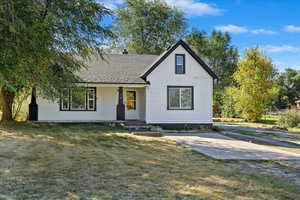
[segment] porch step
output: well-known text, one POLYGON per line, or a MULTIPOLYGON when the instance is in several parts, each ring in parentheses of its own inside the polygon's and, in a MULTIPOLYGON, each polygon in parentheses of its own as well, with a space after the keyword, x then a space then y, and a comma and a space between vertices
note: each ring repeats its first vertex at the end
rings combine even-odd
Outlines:
POLYGON ((128 126, 124 126, 125 129, 131 131, 131 132, 134 131, 149 131, 151 128, 150 127, 146 125, 142 126, 135 125, 132 125, 128 126))
POLYGON ((159 132, 153 131, 155 132, 151 131, 139 131, 137 132, 132 132, 133 135, 145 136, 160 137, 163 135, 159 132))
POLYGON ((123 124, 125 126, 147 126, 146 122, 145 121, 133 120, 127 120, 129 121, 124 121, 123 124))
POLYGON ((130 132, 137 131, 149 131, 151 129, 150 126, 149 126, 144 122, 146 121, 130 120, 128 121, 123 122, 122 126, 127 130, 132 131, 130 132))

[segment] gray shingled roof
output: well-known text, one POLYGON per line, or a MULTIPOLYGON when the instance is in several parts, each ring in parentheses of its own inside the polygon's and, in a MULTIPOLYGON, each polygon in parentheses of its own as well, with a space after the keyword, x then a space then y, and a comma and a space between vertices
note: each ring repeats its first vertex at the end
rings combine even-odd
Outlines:
POLYGON ((102 83, 109 83, 140 84, 146 82, 139 76, 157 59, 158 55, 134 55, 113 54, 109 55, 104 55, 104 60, 99 57, 95 57, 87 63, 87 69, 82 70, 79 74, 83 82, 102 83))

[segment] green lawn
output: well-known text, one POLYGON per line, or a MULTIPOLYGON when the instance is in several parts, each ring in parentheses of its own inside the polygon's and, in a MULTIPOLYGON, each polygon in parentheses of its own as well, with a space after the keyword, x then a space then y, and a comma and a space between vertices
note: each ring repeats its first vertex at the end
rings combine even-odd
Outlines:
POLYGON ((259 170, 249 170, 238 161, 219 161, 208 158, 176 144, 163 138, 136 136, 131 135, 118 127, 109 127, 103 124, 45 124, 12 123, 0 126, 0 199, 119 199, 225 199, 255 200, 260 199, 300 199, 300 192, 299 185, 295 185, 284 180, 267 174, 259 170))

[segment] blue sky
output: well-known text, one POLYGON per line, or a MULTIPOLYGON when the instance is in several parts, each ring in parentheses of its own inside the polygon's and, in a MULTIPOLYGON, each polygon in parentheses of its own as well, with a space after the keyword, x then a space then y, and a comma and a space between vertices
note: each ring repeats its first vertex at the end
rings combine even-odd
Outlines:
MULTIPOLYGON (((190 27, 210 32, 214 29, 230 32, 232 39, 232 43, 239 48, 241 55, 245 49, 259 45, 265 51, 266 55, 272 59, 279 71, 283 71, 287 67, 300 70, 300 23, 299 0, 165 0, 169 5, 177 7, 186 13, 187 21, 190 27)), ((123 0, 103 0, 102 2, 107 6, 113 9, 122 4, 123 0)))

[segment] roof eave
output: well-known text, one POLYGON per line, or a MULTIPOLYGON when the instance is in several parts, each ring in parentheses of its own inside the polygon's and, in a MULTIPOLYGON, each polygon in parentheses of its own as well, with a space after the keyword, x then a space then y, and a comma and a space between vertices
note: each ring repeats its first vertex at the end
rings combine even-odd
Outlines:
POLYGON ((190 47, 182 40, 180 40, 175 44, 167 51, 162 55, 160 59, 153 64, 152 65, 147 71, 139 77, 146 81, 147 76, 162 62, 164 61, 166 57, 167 57, 180 45, 182 45, 185 50, 197 61, 212 78, 217 80, 219 79, 218 77, 208 66, 190 47))

